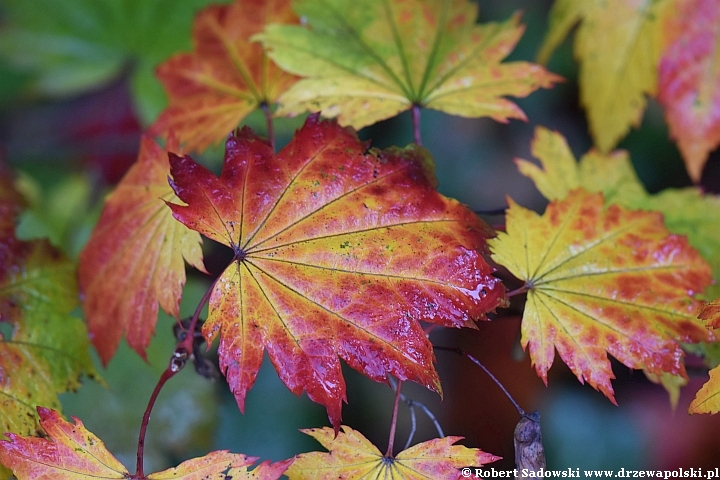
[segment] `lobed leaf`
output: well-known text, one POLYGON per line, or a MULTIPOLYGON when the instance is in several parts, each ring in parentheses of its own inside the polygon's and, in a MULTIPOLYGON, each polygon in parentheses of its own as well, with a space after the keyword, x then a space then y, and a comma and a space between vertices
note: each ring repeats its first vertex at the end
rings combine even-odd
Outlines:
POLYGON ((628 210, 615 204, 606 206, 602 195, 574 189, 565 199, 552 201, 542 217, 511 202, 507 217, 507 232, 489 241, 494 260, 524 282, 528 292, 522 324, 522 346, 530 350, 531 359, 539 375, 545 382, 557 349, 560 356, 581 382, 586 381, 614 401, 611 380, 613 376, 607 353, 611 354, 625 365, 652 373, 686 376, 679 342, 709 341, 713 336, 695 319, 698 304, 688 292, 701 292, 711 282, 710 269, 685 238, 666 231, 659 213, 628 210))
POLYGON ((710 152, 720 145, 720 66, 720 9, 716 0, 682 0, 677 2, 675 15, 671 16, 666 29, 675 33, 673 42, 664 50, 659 66, 658 91, 658 101, 663 106, 671 137, 675 139, 684 159, 689 175, 694 182, 698 182, 710 152))
POLYGON ((47 405, 60 409, 58 394, 78 388, 82 375, 97 376, 89 355, 87 333, 84 323, 69 314, 79 304, 74 264, 46 241, 21 242, 14 235, 14 220, 22 205, 21 195, 13 189, 11 177, 4 171, 0 175, 0 211, 3 215, 0 221, 0 321, 12 325, 11 335, 0 333, 0 432, 11 432, 29 434, 36 432, 38 427, 35 415, 36 405, 47 405))
POLYGON ((540 60, 547 60, 550 54, 576 22, 580 22, 575 38, 574 53, 580 64, 579 78, 581 103, 587 111, 589 127, 595 143, 603 153, 607 153, 626 135, 631 126, 637 127, 640 123, 646 104, 645 95, 654 96, 657 88, 657 68, 663 46, 663 22, 672 0, 645 1, 609 0, 596 0, 577 2, 570 0, 557 0, 551 11, 550 28, 540 52, 540 60))
POLYGON ((520 172, 531 179, 542 195, 549 200, 564 199, 572 189, 582 188, 590 192, 602 192, 608 203, 617 203, 632 207, 637 206, 645 200, 648 195, 634 171, 627 152, 619 150, 606 155, 593 150, 584 155, 577 162, 566 140, 560 133, 538 126, 531 144, 531 152, 540 162, 540 167, 527 160, 519 159, 515 160, 520 172))
POLYGON ((477 449, 472 449, 459 445, 453 445, 463 437, 447 437, 435 439, 413 446, 393 457, 386 457, 358 431, 346 426, 342 426, 342 432, 337 434, 330 428, 301 430, 319 441, 329 452, 312 452, 298 455, 286 473, 290 480, 314 479, 319 480, 342 479, 347 480, 371 478, 400 479, 463 479, 460 469, 468 466, 481 467, 501 458, 477 449))
MULTIPOLYGON (((105 447, 104 442, 86 429, 81 421, 75 418, 73 423, 65 421, 57 411, 39 407, 40 423, 48 438, 24 437, 14 434, 8 434, 9 440, 0 442, 0 461, 11 469, 19 480, 127 479, 132 476, 126 469, 105 447)), ((155 480, 191 480, 237 478, 275 480, 280 477, 291 460, 271 464, 266 461, 250 473, 246 468, 257 459, 238 454, 232 454, 225 451, 214 451, 203 457, 192 459, 184 462, 177 467, 146 476, 133 478, 155 480)))
POLYGON ((261 106, 274 104, 280 94, 296 81, 296 77, 280 70, 265 54, 261 45, 250 41, 251 36, 261 31, 267 23, 298 23, 290 7, 290 0, 237 0, 228 5, 212 5, 199 12, 196 17, 193 30, 194 49, 192 53, 176 54, 157 68, 157 75, 167 91, 170 103, 151 128, 152 134, 166 134, 173 130, 189 151, 201 151, 227 137, 249 113, 261 106))
MULTIPOLYGON (((570 190, 580 187, 591 192, 602 192, 607 204, 614 203, 630 208, 657 211, 663 214, 666 227, 673 233, 686 235, 691 245, 697 249, 710 266, 716 283, 707 289, 706 295, 712 298, 718 294, 717 282, 720 278, 720 245, 716 240, 720 234, 720 197, 703 193, 698 188, 668 189, 652 195, 647 192, 635 172, 626 151, 617 151, 604 155, 594 151, 588 152, 576 161, 565 140, 559 133, 538 126, 531 148, 533 155, 539 159, 541 167, 520 158, 516 162, 521 173, 531 178, 540 192, 550 200, 565 198, 570 190)), ((679 397, 679 388, 687 383, 687 379, 666 373, 657 375, 645 372, 650 381, 661 384, 669 392, 671 404, 676 405, 679 397)), ((683 349, 703 356, 710 367, 714 366, 718 344, 701 342, 697 344, 684 344, 683 349)))
POLYGON ((505 302, 504 289, 481 256, 490 229, 462 205, 435 192, 429 154, 420 147, 380 151, 369 149, 351 132, 312 116, 283 150, 275 157, 270 146, 247 129, 228 139, 223 169, 219 178, 187 157, 171 157, 174 191, 187 206, 170 204, 175 217, 189 227, 232 248, 236 256, 214 286, 209 303, 209 317, 202 329, 209 343, 220 333, 219 360, 241 410, 266 350, 281 379, 296 394, 306 391, 311 399, 326 406, 333 425, 339 425, 341 403, 345 398, 345 386, 338 357, 373 380, 387 382, 387 375, 413 380, 438 392, 440 388, 431 347, 419 321, 426 321, 452 327, 474 327, 474 322, 505 302))
POLYGON ((466 0, 414 0, 402 2, 383 0, 301 0, 294 3, 296 11, 308 22, 306 26, 270 25, 258 37, 274 61, 287 71, 305 77, 280 96, 278 115, 297 115, 306 111, 319 112, 328 117, 337 117, 340 124, 360 128, 391 117, 416 105, 467 117, 487 116, 506 123, 510 118, 525 119, 524 113, 504 96, 524 97, 539 88, 548 88, 562 79, 537 65, 525 62, 500 63, 514 48, 524 30, 516 15, 504 23, 476 25, 477 5, 466 0))
POLYGON ((138 159, 107 199, 100 218, 79 258, 79 284, 84 297, 83 308, 91 337, 103 363, 107 364, 114 354, 124 333, 130 346, 144 358, 156 324, 159 304, 168 314, 178 317, 179 304, 186 278, 184 260, 204 272, 200 236, 174 220, 164 201, 178 201, 167 181, 169 173, 168 151, 177 151, 177 142, 172 138, 164 150, 147 136, 142 141, 138 159))

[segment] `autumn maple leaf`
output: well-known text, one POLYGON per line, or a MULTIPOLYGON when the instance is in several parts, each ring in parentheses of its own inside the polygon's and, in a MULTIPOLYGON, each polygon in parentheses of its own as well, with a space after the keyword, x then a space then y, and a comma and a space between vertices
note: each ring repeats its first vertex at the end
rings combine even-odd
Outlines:
POLYGON ((261 31, 266 23, 297 23, 298 19, 290 8, 291 0, 237 0, 228 5, 212 5, 199 12, 196 17, 193 30, 194 49, 192 53, 176 54, 157 68, 157 75, 167 91, 170 103, 151 128, 151 134, 166 134, 173 130, 188 151, 199 151, 227 137, 250 112, 263 105, 273 105, 280 94, 296 81, 296 77, 280 70, 265 54, 261 45, 250 40, 251 36, 261 31))
POLYGON ((720 5, 717 0, 681 0, 676 2, 676 14, 669 17, 666 28, 675 39, 665 50, 660 60, 658 86, 658 101, 663 106, 671 135, 677 142, 692 181, 698 182, 709 153, 720 144, 720 48, 720 5))
POLYGON ((306 111, 319 112, 328 117, 337 117, 340 124, 360 128, 393 116, 416 105, 467 117, 487 116, 506 123, 510 118, 525 119, 524 113, 504 96, 524 97, 539 88, 548 88, 562 79, 537 65, 525 62, 500 63, 514 47, 524 30, 515 15, 505 23, 476 25, 477 4, 466 0, 414 0, 401 2, 374 0, 301 0, 294 3, 295 10, 307 21, 306 26, 270 25, 258 36, 273 60, 284 69, 304 78, 280 96, 278 115, 296 115, 306 111))
MULTIPOLYGON (((702 257, 711 267, 716 284, 709 287, 705 294, 713 297, 718 291, 717 281, 720 277, 720 245, 717 241, 720 231, 720 197, 702 192, 699 188, 667 189, 656 194, 648 193, 635 172, 627 152, 620 150, 604 154, 593 149, 585 154, 577 162, 563 135, 538 126, 531 147, 532 154, 540 160, 540 166, 526 160, 516 159, 520 172, 531 178, 544 197, 550 200, 563 199, 574 189, 582 188, 591 192, 601 192, 607 204, 615 203, 628 208, 662 212, 665 225, 670 232, 685 235, 692 246, 698 250, 702 257)), ((645 371, 646 376, 653 382, 662 384, 670 394, 671 404, 676 405, 679 398, 679 388, 687 383, 687 379, 666 373, 657 375, 645 371)), ((693 347, 696 353, 706 355, 712 344, 700 343, 693 347)))
POLYGON ((292 460, 283 461, 272 464, 264 462, 251 471, 247 470, 258 458, 221 451, 214 451, 205 456, 188 460, 173 468, 146 476, 131 475, 126 469, 106 448, 102 440, 86 429, 81 421, 74 418, 75 423, 67 422, 56 411, 39 407, 40 423, 48 438, 26 437, 8 433, 9 440, 0 441, 0 462, 12 470, 18 480, 136 479, 141 480, 195 480, 231 478, 235 480, 249 479, 276 480, 281 476, 292 460))
POLYGON ((171 137, 166 148, 162 148, 148 137, 142 139, 138 159, 107 199, 101 216, 79 258, 79 284, 84 297, 83 308, 92 340, 104 365, 112 358, 124 332, 129 345, 143 357, 151 339, 157 319, 158 305, 171 315, 178 317, 180 300, 185 282, 185 260, 199 270, 204 271, 199 234, 188 229, 174 220, 164 201, 178 201, 167 181, 170 170, 167 150, 178 152, 177 141, 171 137))
POLYGON ((438 479, 459 479, 463 478, 460 468, 471 466, 479 468, 501 458, 476 449, 454 444, 463 438, 451 436, 435 439, 415 445, 393 457, 386 457, 358 431, 346 426, 342 426, 342 431, 336 435, 332 428, 301 430, 319 441, 329 452, 312 452, 297 455, 293 463, 286 473, 290 480, 312 479, 317 480, 329 480, 333 479, 356 480, 371 478, 415 480, 438 479))
POLYGON ((219 360, 242 411, 246 393, 254 383, 265 348, 282 381, 296 394, 306 391, 311 399, 326 406, 332 423, 338 426, 345 387, 338 356, 374 381, 386 381, 389 374, 403 380, 410 379, 434 390, 440 390, 432 348, 419 322, 426 321, 448 326, 469 327, 505 301, 503 288, 481 256, 488 230, 482 221, 458 202, 444 198, 434 190, 430 155, 418 146, 380 151, 370 149, 349 131, 311 115, 292 141, 275 157, 270 146, 247 129, 228 139, 223 169, 219 178, 188 157, 171 157, 173 190, 187 206, 170 204, 175 217, 189 227, 234 249, 234 260, 217 281, 209 300, 209 316, 202 329, 209 343, 220 332, 219 360))
POLYGON ((711 280, 709 267, 683 237, 669 233, 663 225, 662 216, 654 212, 632 211, 616 205, 605 206, 603 196, 573 189, 565 199, 551 202, 542 217, 511 202, 507 217, 507 232, 489 241, 494 260, 526 283, 527 299, 522 322, 522 346, 529 348, 531 359, 540 377, 547 383, 547 373, 553 362, 555 349, 581 382, 586 381, 614 401, 610 380, 614 377, 607 357, 608 353, 629 367, 642 369, 654 374, 666 373, 686 377, 679 342, 708 341, 713 337, 694 316, 699 304, 687 292, 702 292, 711 280))

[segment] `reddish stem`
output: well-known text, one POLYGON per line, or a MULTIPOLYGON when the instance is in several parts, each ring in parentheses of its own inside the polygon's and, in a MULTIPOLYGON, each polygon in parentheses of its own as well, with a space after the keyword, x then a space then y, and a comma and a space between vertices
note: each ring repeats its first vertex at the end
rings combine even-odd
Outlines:
POLYGON ((201 299, 191 319, 191 321, 188 327, 188 333, 183 341, 177 347, 183 347, 188 352, 192 352, 194 339, 194 334, 200 314, 206 303, 208 303, 210 296, 219 278, 218 276, 211 284, 201 299))
POLYGON ((396 392, 391 423, 391 426, 389 436, 388 447, 387 451, 385 455, 386 458, 392 458, 393 456, 394 442, 398 415, 399 403, 401 395, 402 380, 398 380, 396 387, 396 392))
POLYGON ((144 478, 143 465, 145 437, 152 409, 157 398, 161 390, 166 382, 180 370, 173 367, 175 358, 175 356, 168 367, 161 376, 151 396, 145 411, 141 425, 138 443, 137 458, 137 465, 135 478, 144 478))
POLYGON ((150 398, 142 419, 139 436, 138 443, 136 471, 134 478, 140 479, 144 477, 143 465, 144 461, 144 451, 146 432, 152 410, 159 394, 165 383, 183 368, 190 354, 193 350, 194 332, 202 309, 209 300, 210 296, 219 277, 218 276, 211 284, 201 299, 196 309, 192 318, 188 329, 188 333, 183 341, 178 344, 171 358, 168 366, 162 374, 150 398))
POLYGON ((516 295, 524 293, 528 291, 530 287, 527 284, 509 292, 508 291, 506 295, 509 299, 510 298, 516 295))
POLYGON ((414 104, 412 108, 412 116, 413 126, 414 140, 417 145, 422 146, 422 142, 420 128, 420 105, 414 104))
POLYGON ((274 127, 273 122, 273 118, 269 107, 267 103, 263 102, 260 106, 264 113, 265 114, 267 130, 267 134, 269 142, 274 152, 275 150, 274 127))

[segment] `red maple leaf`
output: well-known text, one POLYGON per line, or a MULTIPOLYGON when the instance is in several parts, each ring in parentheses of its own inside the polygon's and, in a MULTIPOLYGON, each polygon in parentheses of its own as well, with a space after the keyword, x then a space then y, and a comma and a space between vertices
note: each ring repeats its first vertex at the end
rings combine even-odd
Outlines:
POLYGON ((380 151, 369 149, 350 131, 314 115, 276 157, 268 144, 246 129, 228 140, 224 165, 219 178, 188 157, 171 156, 172 186, 186 206, 170 204, 175 217, 188 227, 232 248, 236 257, 217 281, 210 298, 210 312, 203 331, 209 343, 220 332, 219 361, 242 410, 266 349, 281 379, 296 395, 305 390, 311 399, 326 406, 332 423, 338 427, 345 388, 338 357, 373 380, 386 381, 389 374, 440 390, 432 349, 419 321, 457 327, 474 327, 474 320, 485 318, 485 313, 505 303, 504 289, 481 256, 489 230, 469 209, 436 193, 428 152, 418 146, 380 151))

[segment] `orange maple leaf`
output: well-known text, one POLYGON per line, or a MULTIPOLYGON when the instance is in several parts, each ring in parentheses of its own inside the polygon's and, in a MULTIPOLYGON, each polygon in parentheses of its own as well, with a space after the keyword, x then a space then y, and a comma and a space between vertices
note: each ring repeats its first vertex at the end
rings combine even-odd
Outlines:
POLYGON ((86 429, 81 421, 74 417, 75 424, 65 421, 58 412, 38 406, 39 422, 49 438, 25 437, 8 433, 9 440, 0 441, 0 462, 12 470, 18 480, 74 480, 81 479, 96 480, 100 479, 171 480, 197 480, 226 478, 276 480, 282 475, 292 460, 287 460, 271 464, 265 461, 250 472, 246 469, 258 459, 240 454, 233 454, 226 451, 214 451, 205 456, 188 460, 176 467, 146 476, 131 475, 121 463, 106 449, 102 440, 86 429))
POLYGON ((474 327, 474 320, 485 318, 485 313, 505 303, 504 289, 481 256, 489 228, 464 206, 435 192, 429 154, 417 145, 405 149, 371 150, 352 133, 331 122, 320 122, 315 114, 276 157, 270 146, 247 129, 228 139, 224 166, 219 178, 189 158, 171 157, 174 190, 188 206, 170 205, 176 218, 187 226, 234 249, 235 258, 216 283, 210 298, 209 317, 202 329, 209 343, 220 332, 219 360, 242 411, 246 393, 254 383, 265 347, 282 381, 296 394, 306 391, 311 399, 326 406, 333 425, 339 425, 341 401, 345 399, 345 386, 338 357, 373 380, 387 382, 387 375, 414 380, 433 390, 440 391, 432 348, 419 322, 426 321, 453 327, 474 327))
POLYGON ((329 428, 301 430, 321 443, 329 452, 312 452, 297 455, 286 474, 290 480, 300 480, 304 479, 325 480, 338 479, 349 480, 373 478, 415 480, 438 479, 456 479, 467 478, 462 475, 461 468, 471 466, 478 468, 502 458, 476 449, 454 444, 464 437, 451 436, 435 439, 418 444, 403 451, 394 457, 386 457, 358 431, 343 425, 342 430, 336 437, 334 430, 329 428))
POLYGON ((156 324, 159 304, 168 314, 178 317, 179 304, 186 278, 183 258, 197 269, 205 271, 202 260, 201 237, 174 220, 170 211, 163 201, 178 201, 168 183, 169 168, 168 151, 178 151, 176 139, 170 138, 165 150, 146 136, 142 141, 138 159, 108 198, 99 220, 79 258, 79 280, 81 292, 84 296, 83 308, 92 340, 104 365, 112 358, 124 332, 130 346, 144 358, 156 324))
POLYGON ((671 135, 676 141, 685 161, 688 172, 693 181, 698 182, 709 153, 720 144, 720 28, 720 3, 716 0, 683 0, 678 2, 676 14, 670 17, 666 30, 677 33, 674 40, 665 50, 660 61, 658 85, 658 100, 664 108, 671 135))
POLYGON ((199 12, 196 17, 193 30, 194 52, 175 55, 158 67, 157 75, 167 91, 170 103, 151 128, 151 134, 165 134, 171 130, 175 132, 186 149, 190 151, 201 151, 210 145, 223 139, 252 111, 262 105, 273 105, 280 94, 292 85, 298 78, 279 69, 265 54, 261 45, 250 41, 251 36, 261 31, 267 23, 297 23, 298 19, 290 8, 291 0, 238 0, 228 5, 212 5, 199 12))
POLYGON ((709 267, 683 236, 671 234, 665 230, 660 213, 629 210, 617 205, 604 206, 603 196, 579 189, 571 191, 566 199, 552 201, 542 217, 511 202, 507 217, 507 232, 489 241, 494 260, 524 281, 528 294, 522 322, 522 345, 529 348, 531 358, 540 377, 547 383, 547 373, 554 360, 555 349, 581 382, 586 381, 614 401, 611 381, 614 377, 607 354, 611 354, 625 365, 655 374, 667 373, 686 377, 679 342, 693 343, 712 339, 712 335, 695 317, 699 303, 687 292, 701 292, 712 282, 709 267))

